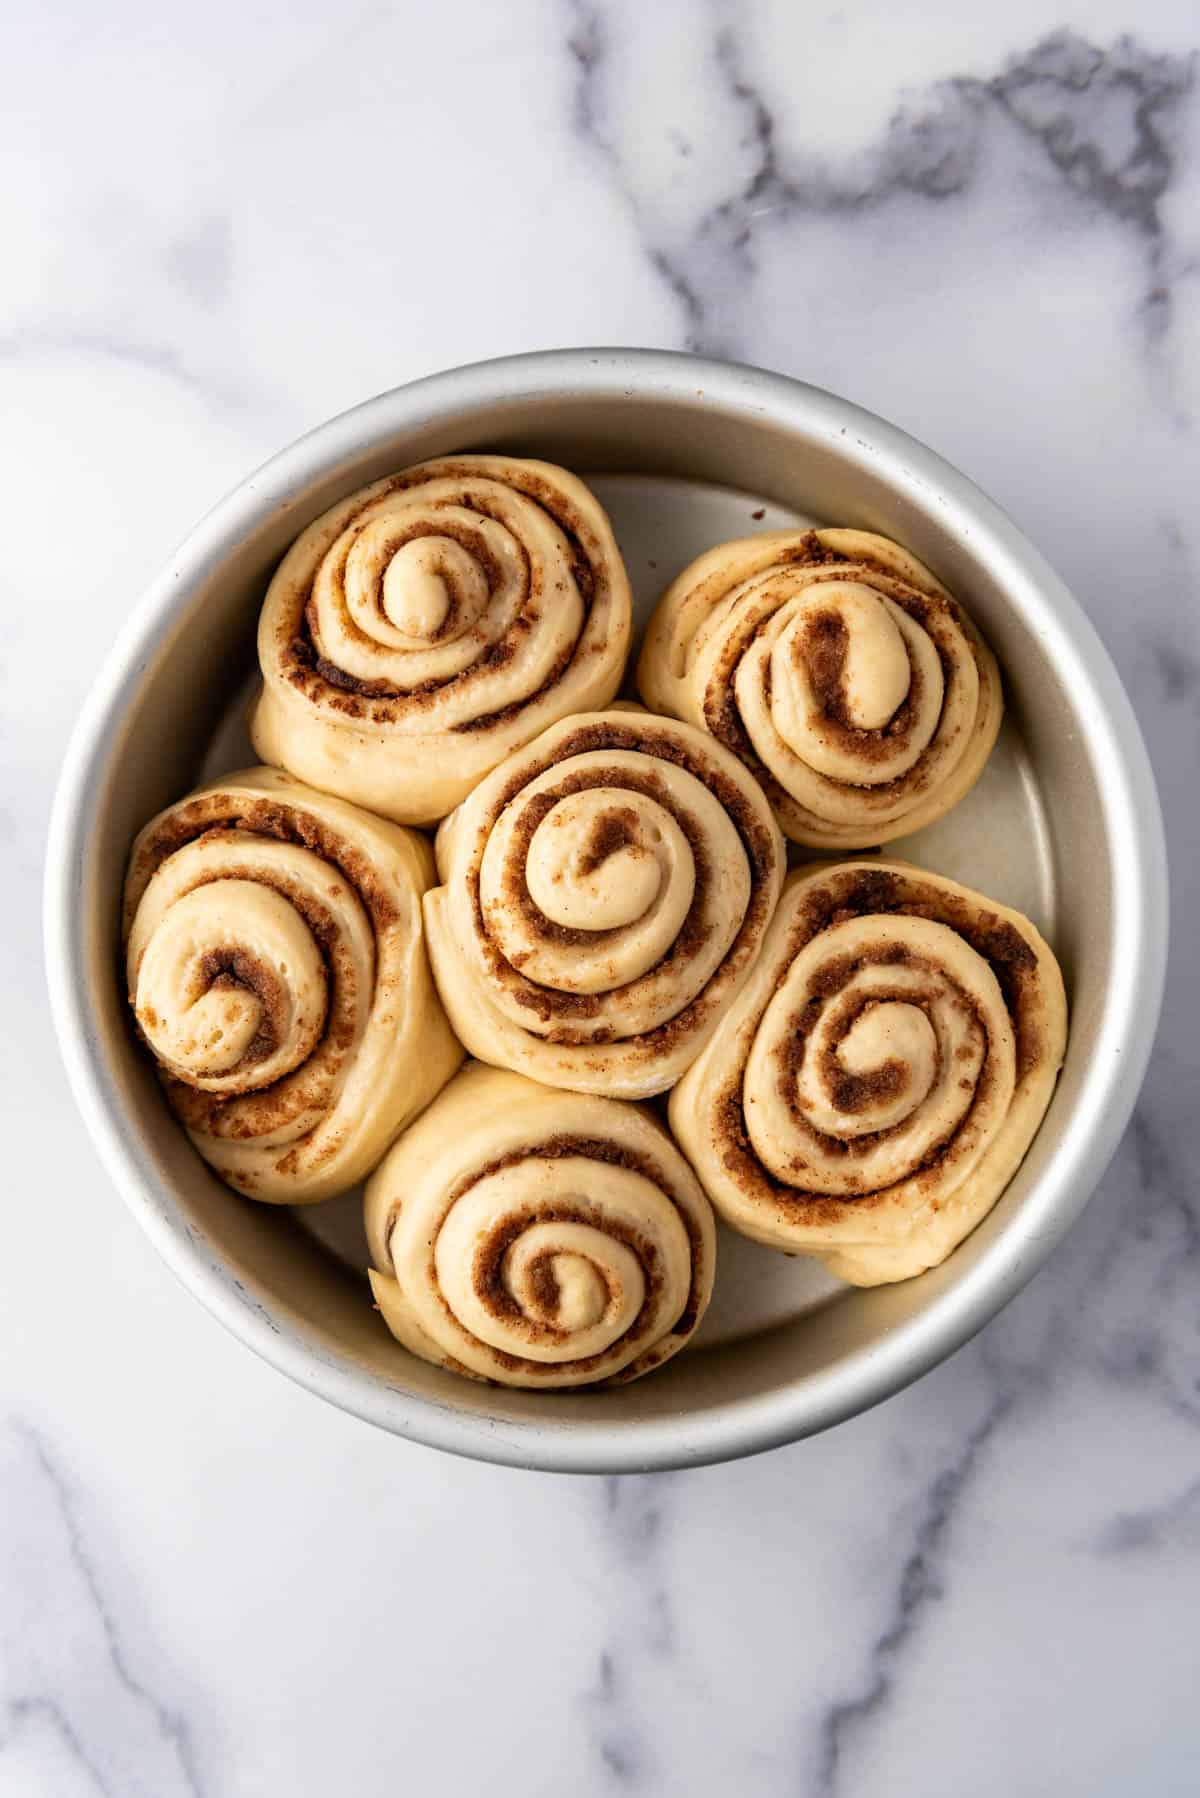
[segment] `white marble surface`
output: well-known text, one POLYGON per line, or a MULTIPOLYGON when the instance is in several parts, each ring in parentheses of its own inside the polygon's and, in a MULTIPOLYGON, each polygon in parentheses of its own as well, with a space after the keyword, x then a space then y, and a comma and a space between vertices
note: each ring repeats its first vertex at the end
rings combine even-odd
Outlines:
POLYGON ((209 1798, 445 1791, 950 1795, 1192 1793, 1200 1789, 1200 1232, 1196 945, 1200 328, 1200 20, 1189 0, 1015 0, 990 9, 938 0, 649 5, 649 0, 462 0, 455 8, 218 0, 199 8, 49 3, 5 12, 0 119, 0 490, 5 498, 2 806, 7 1173, 0 1278, 0 1798, 209 1798), (959 462, 1014 513, 1078 589, 1132 688, 1163 785, 1175 858, 1177 944, 1163 1035, 1134 1126, 1085 1219, 1034 1286, 973 1344, 913 1390, 827 1437, 745 1464, 662 1478, 570 1481, 455 1463, 339 1416, 256 1362, 175 1287, 98 1169, 57 1065, 39 969, 37 889, 47 807, 67 725, 132 597, 195 516, 255 462, 317 420, 374 391, 446 364, 517 349, 591 341, 710 347, 805 375, 894 418, 959 462))

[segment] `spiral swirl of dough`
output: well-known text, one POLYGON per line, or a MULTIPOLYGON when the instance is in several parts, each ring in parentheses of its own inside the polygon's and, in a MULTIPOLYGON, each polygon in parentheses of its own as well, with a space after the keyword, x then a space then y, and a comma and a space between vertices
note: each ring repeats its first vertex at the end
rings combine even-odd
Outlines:
POLYGON ((426 896, 426 926, 435 976, 453 1026, 471 1054, 556 1086, 639 1099, 667 1089, 691 1061, 754 962, 782 883, 783 842, 760 788, 728 752, 693 728, 628 707, 566 719, 543 734, 483 782, 439 830, 436 853, 443 885, 426 896))
POLYGON ((1047 1108, 1066 1047, 1066 1004, 1061 974, 1050 949, 1028 919, 964 887, 905 863, 872 860, 823 865, 790 877, 758 964, 741 995, 670 1100, 671 1127, 719 1212, 742 1233, 787 1251, 814 1255, 855 1285, 905 1279, 941 1262, 989 1211, 1023 1158, 1047 1108))
POLYGON ((258 755, 314 785, 405 824, 439 821, 492 768, 560 716, 610 702, 620 684, 629 645, 632 612, 628 579, 607 517, 590 490, 572 474, 549 464, 498 456, 459 456, 420 464, 358 491, 312 523, 286 555, 270 585, 259 620, 258 649, 264 684, 250 727, 258 755))
POLYGON ((511 1073, 469 1063, 393 1148, 368 1184, 365 1206, 375 1300, 394 1336, 413 1353, 458 1372, 508 1385, 548 1389, 630 1381, 666 1361, 687 1341, 707 1307, 714 1279, 715 1229, 711 1209, 687 1164, 647 1108, 622 1101, 557 1092, 511 1073))
POLYGON ((858 530, 770 533, 720 546, 700 557, 668 588, 650 624, 639 664, 639 688, 648 706, 704 727, 735 753, 761 779, 786 835, 799 844, 843 850, 885 842, 928 825, 962 799, 981 773, 999 730, 1003 701, 996 660, 961 607, 924 566, 886 538, 858 530))
POLYGON ((431 1099, 462 1059, 433 987, 424 947, 420 897, 434 875, 429 847, 416 834, 369 816, 270 769, 254 769, 200 790, 152 819, 135 842, 125 886, 124 934, 129 997, 141 1035, 156 1058, 168 1098, 200 1153, 229 1184, 253 1199, 302 1205, 340 1193, 367 1174, 405 1123, 431 1099))

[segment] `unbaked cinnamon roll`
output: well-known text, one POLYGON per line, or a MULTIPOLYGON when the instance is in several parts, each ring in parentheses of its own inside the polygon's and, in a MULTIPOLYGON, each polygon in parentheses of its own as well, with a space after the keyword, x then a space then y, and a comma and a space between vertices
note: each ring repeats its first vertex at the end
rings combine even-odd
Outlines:
POLYGON ((561 468, 535 461, 482 455, 450 457, 417 465, 359 491, 316 520, 286 555, 269 587, 259 623, 258 648, 264 686, 251 723, 257 754, 312 784, 403 823, 432 823, 447 814, 489 770, 559 717, 610 701, 619 687, 629 646, 631 607, 628 578, 607 517, 586 485, 561 468))
POLYGON ((412 1353, 465 1375, 523 1388, 560 1388, 629 1382, 658 1366, 682 1348, 704 1314, 712 1289, 716 1240, 711 1209, 686 1162, 647 1108, 611 1099, 557 1092, 513 1074, 469 1063, 395 1145, 368 1184, 365 1207, 375 1301, 392 1332, 412 1353))
POLYGON ((707 1047, 671 1096, 671 1127, 718 1211, 740 1232, 780 1249, 816 1256, 849 1282, 866 1285, 905 1279, 941 1262, 992 1207, 1025 1155, 1049 1103, 1065 1050, 1067 1013, 1062 977, 1053 953, 1028 919, 969 889, 905 863, 871 860, 827 865, 790 877, 754 974, 707 1047))
POLYGON ((670 585, 650 622, 638 669, 639 690, 650 707, 702 726, 740 758, 762 783, 786 835, 798 844, 843 850, 872 846, 914 832, 949 811, 977 781, 995 741, 1003 712, 996 660, 959 604, 921 563, 887 538, 854 529, 775 532, 722 545, 701 556, 670 585))
POLYGON ((761 790, 734 757, 698 730, 630 707, 572 717, 553 726, 488 777, 442 825, 436 844, 441 885, 426 896, 426 925, 435 978, 455 1031, 474 1056, 556 1086, 638 1099, 667 1089, 690 1064, 755 961, 782 883, 783 842, 761 790))
POLYGON ((434 874, 425 840, 263 767, 230 776, 189 796, 152 819, 134 844, 125 886, 124 931, 129 999, 142 1037, 156 1058, 168 1099, 201 1155, 233 1187, 250 1197, 275 1203, 306 1204, 343 1192, 371 1170, 399 1130, 438 1092, 462 1058, 434 990, 423 943, 421 896, 434 874))

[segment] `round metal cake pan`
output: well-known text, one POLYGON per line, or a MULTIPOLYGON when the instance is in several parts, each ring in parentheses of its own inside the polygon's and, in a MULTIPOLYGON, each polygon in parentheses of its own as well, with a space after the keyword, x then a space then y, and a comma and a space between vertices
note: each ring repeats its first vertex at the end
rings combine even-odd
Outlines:
POLYGON ((859 1413, 919 1376, 976 1332, 1030 1277, 1081 1211, 1130 1116, 1153 1040, 1166 964, 1167 880, 1163 830, 1151 769, 1128 698, 1077 601, 1013 523, 966 478, 908 435, 838 397, 765 371, 653 350, 562 350, 459 368, 384 394, 312 431, 238 486, 197 526, 137 605, 100 675, 68 747, 50 831, 46 881, 46 948, 53 1011, 73 1089, 110 1175, 176 1275, 242 1342, 312 1391, 394 1433, 454 1452, 544 1470, 629 1471, 692 1465, 762 1451, 859 1413), (1073 1008, 1068 1056, 1049 1113, 1017 1177, 984 1223, 941 1268, 895 1287, 801 1292, 794 1305, 761 1302, 784 1261, 737 1244, 719 1331, 656 1375, 632 1386, 593 1394, 512 1392, 467 1382, 410 1358, 374 1314, 361 1276, 307 1227, 232 1194, 201 1164, 165 1107, 126 1018, 116 950, 118 903, 129 842, 148 816, 185 791, 208 759, 235 685, 251 667, 258 606, 271 572, 287 545, 322 510, 380 474, 449 451, 486 448, 549 458, 597 478, 628 512, 640 561, 659 563, 664 584, 688 535, 689 491, 713 527, 764 507, 776 514, 876 529, 905 543, 959 595, 994 646, 1004 668, 1011 748, 955 815, 951 834, 893 846, 1004 898, 1029 892, 1061 959, 1073 1008), (663 502, 662 555, 642 556, 656 542, 656 493, 663 502), (996 818, 1028 819, 1005 834, 996 818))

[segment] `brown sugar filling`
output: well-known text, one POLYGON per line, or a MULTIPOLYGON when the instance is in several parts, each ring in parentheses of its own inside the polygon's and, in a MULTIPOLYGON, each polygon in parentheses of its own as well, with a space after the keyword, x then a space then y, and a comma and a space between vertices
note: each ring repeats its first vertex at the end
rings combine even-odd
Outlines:
POLYGON ((579 874, 586 879, 614 855, 625 849, 636 851, 642 850, 638 834, 638 815, 632 807, 619 807, 605 813, 595 820, 587 846, 579 859, 579 874))
POLYGON ((278 977, 260 960, 242 951, 209 951, 200 958, 190 999, 193 1003, 209 990, 247 990, 258 999, 262 1015, 258 1030, 240 1057, 239 1066, 252 1067, 272 1055, 280 1044, 285 1004, 283 990, 278 977))
POLYGON ((822 710, 828 717, 844 721, 845 696, 844 691, 845 670, 849 641, 849 634, 843 620, 833 611, 814 613, 806 621, 797 641, 797 651, 806 665, 814 694, 822 710))
POLYGON ((561 1304, 561 1289, 554 1270, 554 1256, 550 1252, 535 1257, 530 1264, 528 1272, 530 1286, 535 1302, 546 1318, 553 1316, 561 1304))
MULTIPOLYGON (((909 685, 905 698, 887 722, 876 730, 854 725, 848 714, 844 676, 850 636, 842 619, 832 612, 814 614, 807 622, 794 647, 794 658, 803 662, 822 714, 825 734, 863 761, 883 760, 908 738, 921 709, 924 685, 920 669, 910 662, 909 685)), ((893 790, 904 776, 882 785, 893 790)))

